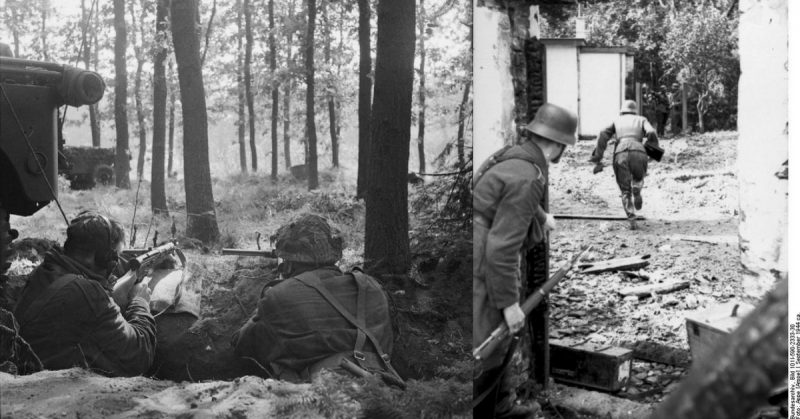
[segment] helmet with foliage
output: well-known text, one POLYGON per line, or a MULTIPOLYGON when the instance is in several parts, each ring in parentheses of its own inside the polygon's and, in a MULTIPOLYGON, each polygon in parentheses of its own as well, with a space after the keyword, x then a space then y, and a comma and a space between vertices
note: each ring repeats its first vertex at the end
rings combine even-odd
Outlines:
POLYGON ((533 120, 524 128, 542 137, 555 142, 569 146, 576 143, 575 133, 577 128, 577 115, 573 112, 559 106, 549 103, 544 103, 538 110, 533 120))
POLYGON ((326 219, 317 215, 305 214, 294 220, 290 223, 281 227, 271 238, 275 243, 275 250, 276 256, 287 261, 314 264, 334 264, 342 257, 343 241, 340 231, 330 225, 326 219))

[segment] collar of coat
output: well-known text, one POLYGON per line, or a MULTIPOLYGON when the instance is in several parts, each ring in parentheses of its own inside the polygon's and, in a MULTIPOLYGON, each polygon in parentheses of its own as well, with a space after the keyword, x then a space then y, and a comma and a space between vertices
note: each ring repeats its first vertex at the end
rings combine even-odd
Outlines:
POLYGON ((105 288, 106 282, 106 278, 90 269, 80 262, 66 255, 59 249, 52 249, 45 254, 43 265, 47 265, 57 270, 61 270, 63 274, 74 274, 83 276, 91 280, 99 281, 105 288))

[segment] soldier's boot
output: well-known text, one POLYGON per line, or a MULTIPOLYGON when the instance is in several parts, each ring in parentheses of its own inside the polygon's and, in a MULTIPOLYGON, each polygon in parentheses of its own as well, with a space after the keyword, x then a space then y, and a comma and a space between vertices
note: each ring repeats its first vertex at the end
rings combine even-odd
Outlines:
POLYGON ((631 192, 622 193, 621 197, 623 208, 628 218, 635 217, 635 210, 634 205, 631 198, 631 192))
POLYGON ((634 206, 636 210, 641 210, 643 204, 643 200, 641 195, 642 187, 643 182, 639 181, 639 182, 634 181, 632 187, 633 200, 634 206))

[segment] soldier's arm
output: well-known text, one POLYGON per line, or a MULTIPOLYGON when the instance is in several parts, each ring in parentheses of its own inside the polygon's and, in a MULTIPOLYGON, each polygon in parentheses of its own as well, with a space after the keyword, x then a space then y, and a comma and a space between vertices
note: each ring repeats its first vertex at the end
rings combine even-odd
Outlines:
POLYGON ((534 169, 526 163, 528 170, 520 170, 509 181, 504 184, 497 210, 487 237, 486 252, 485 257, 487 265, 487 289, 490 303, 497 309, 502 309, 520 301, 517 285, 520 252, 527 234, 527 228, 534 219, 544 188, 542 184, 536 180, 534 176, 526 176, 527 172, 534 169))
POLYGON ((148 301, 140 297, 133 298, 123 314, 111 298, 100 285, 93 281, 88 281, 90 286, 84 287, 84 294, 96 318, 94 328, 90 333, 90 337, 101 353, 96 366, 108 373, 121 376, 134 376, 144 374, 151 366, 155 355, 156 339, 156 326, 154 318, 150 313, 148 301))
POLYGON ((590 159, 590 162, 595 163, 599 163, 602 159, 606 149, 609 141, 615 134, 615 127, 614 123, 612 123, 602 130, 598 135, 596 140, 597 142, 596 148, 594 150, 590 159))
POLYGON ((652 126, 646 118, 645 118, 643 122, 643 128, 645 135, 646 139, 646 144, 650 144, 656 146, 660 145, 659 144, 656 130, 652 126))

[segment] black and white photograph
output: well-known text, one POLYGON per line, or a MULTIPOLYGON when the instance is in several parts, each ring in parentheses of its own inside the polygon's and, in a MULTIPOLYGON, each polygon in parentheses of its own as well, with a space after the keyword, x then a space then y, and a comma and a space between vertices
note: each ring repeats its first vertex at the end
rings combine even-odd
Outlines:
POLYGON ((474 12, 474 79, 475 89, 473 223, 473 418, 675 418, 754 419, 800 417, 789 412, 789 398, 796 400, 797 330, 790 330, 788 288, 788 159, 789 114, 788 1, 722 0, 477 0, 474 12))
POLYGON ((0 418, 214 417, 227 418, 427 418, 472 417, 472 307, 467 275, 472 267, 472 161, 473 107, 472 2, 463 0, 0 0, 0 418))

